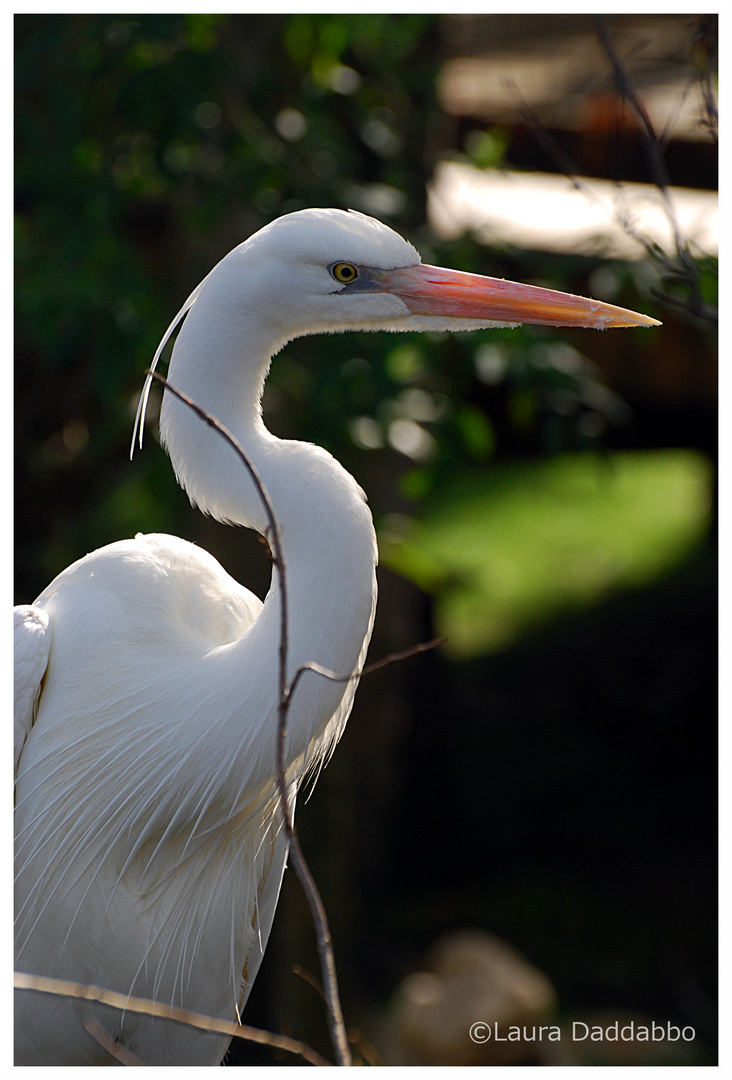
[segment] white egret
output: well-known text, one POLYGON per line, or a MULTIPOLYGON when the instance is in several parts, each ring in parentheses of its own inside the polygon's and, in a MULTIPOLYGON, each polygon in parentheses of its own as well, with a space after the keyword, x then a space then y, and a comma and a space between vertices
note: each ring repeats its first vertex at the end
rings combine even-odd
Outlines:
MULTIPOLYGON (((142 535, 96 550, 62 572, 30 607, 16 609, 17 927, 16 963, 19 970, 78 981, 232 1020, 245 1002, 267 943, 287 854, 275 790, 279 585, 274 579, 264 603, 228 576, 211 555, 172 535, 142 535)), ((195 289, 163 339, 182 321, 170 364, 169 380, 231 429, 265 481, 280 526, 289 582, 289 677, 306 661, 340 673, 357 672, 363 663, 374 619, 376 542, 366 498, 351 476, 321 447, 275 438, 262 423, 261 396, 271 357, 297 335, 350 330, 464 330, 529 322, 596 327, 651 325, 655 320, 592 300, 423 265, 415 249, 382 223, 358 213, 313 208, 279 218, 229 253, 195 289)), ((147 1064, 216 1064, 224 1055, 229 1039, 173 1023, 46 994, 16 992, 16 1060, 21 1064, 88 1065, 114 1062, 83 1026, 88 1015, 147 1064)), ((179 481, 195 504, 215 518, 266 532, 267 520, 252 481, 231 446, 168 392, 161 410, 161 435, 179 481)), ((342 733, 354 698, 355 681, 338 683, 313 675, 302 679, 292 700, 285 757, 291 804, 305 772, 323 762, 342 733)))

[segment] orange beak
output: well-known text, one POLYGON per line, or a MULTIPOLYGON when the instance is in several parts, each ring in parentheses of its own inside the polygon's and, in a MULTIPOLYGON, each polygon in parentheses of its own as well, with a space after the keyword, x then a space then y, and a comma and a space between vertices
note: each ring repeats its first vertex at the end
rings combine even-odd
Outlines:
POLYGON ((389 291, 400 297, 412 314, 431 315, 464 319, 488 320, 508 324, 532 323, 555 326, 577 326, 600 329, 615 327, 656 326, 661 324, 653 318, 606 303, 544 288, 422 264, 384 272, 384 284, 389 291))

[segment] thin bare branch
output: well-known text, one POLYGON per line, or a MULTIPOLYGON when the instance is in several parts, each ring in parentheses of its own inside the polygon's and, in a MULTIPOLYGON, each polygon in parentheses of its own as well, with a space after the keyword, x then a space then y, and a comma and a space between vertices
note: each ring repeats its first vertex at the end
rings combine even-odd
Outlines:
MULTIPOLYGON (((658 136, 642 99, 614 45, 606 20, 603 16, 595 16, 595 22, 598 39, 609 60, 618 92, 631 108, 639 123, 653 181, 658 190, 663 210, 671 231, 675 255, 671 257, 656 243, 639 231, 626 209, 616 205, 615 216, 626 235, 635 240, 658 265, 666 276, 682 281, 688 290, 688 301, 683 301, 658 291, 652 292, 656 298, 686 313, 715 323, 717 319, 716 309, 702 301, 699 267, 679 224, 664 156, 666 135, 658 136)), ((577 164, 539 120, 523 98, 516 84, 512 81, 507 84, 517 102, 525 123, 535 140, 553 159, 559 170, 590 203, 598 202, 591 188, 582 178, 577 164)), ((702 86, 710 129, 715 129, 717 112, 711 82, 711 64, 707 65, 707 82, 702 86)))
POLYGON ((669 190, 670 180, 664 156, 664 142, 658 137, 641 97, 616 49, 605 18, 599 15, 594 17, 597 37, 610 62, 618 91, 629 104, 641 126, 644 136, 643 143, 653 179, 660 194, 667 220, 672 231, 680 275, 689 289, 690 297, 688 308, 693 314, 700 314, 704 307, 702 303, 699 270, 680 228, 674 203, 669 190))
POLYGON ((559 170, 571 183, 576 190, 584 195, 589 202, 598 203, 597 199, 581 175, 581 169, 571 156, 545 126, 541 122, 522 94, 516 82, 508 78, 505 82, 506 89, 514 98, 519 112, 530 133, 539 147, 552 157, 559 170))
POLYGON ((661 150, 661 142, 657 136, 650 117, 640 96, 615 48, 605 17, 597 14, 594 19, 598 40, 610 62, 617 88, 624 100, 628 101, 643 129, 646 139, 645 147, 656 185, 664 191, 670 182, 661 150))
POLYGON ((325 1002, 325 999, 322 986, 318 979, 309 971, 297 963, 292 965, 292 972, 315 990, 319 997, 325 1002))
POLYGON ((713 80, 713 76, 717 61, 717 42, 718 30, 716 14, 703 15, 697 20, 694 41, 695 60, 705 109, 704 121, 714 141, 718 144, 718 122, 719 118, 717 100, 713 80))
MULTIPOLYGON (((580 167, 555 138, 541 123, 535 113, 524 99, 515 83, 511 82, 510 86, 518 104, 522 118, 536 143, 551 156, 559 170, 579 193, 591 204, 596 205, 603 203, 581 175, 580 167)), ((615 205, 615 217, 625 233, 639 244, 649 256, 660 259, 669 273, 675 266, 658 245, 638 232, 628 214, 615 205)))
POLYGON ((236 452, 252 478, 268 519, 268 539, 280 587, 280 623, 278 719, 276 777, 285 832, 289 845, 290 860, 299 879, 311 911, 320 959, 328 1017, 328 1025, 337 1065, 351 1066, 352 1060, 339 994, 336 969, 331 936, 326 912, 322 900, 299 843, 289 805, 284 755, 287 733, 288 712, 291 690, 287 683, 288 632, 288 606, 287 577, 279 527, 272 503, 257 470, 244 449, 232 433, 212 415, 174 387, 164 377, 151 370, 151 375, 223 437, 236 452))
POLYGON ((375 1047, 370 1043, 359 1029, 351 1027, 348 1033, 350 1042, 353 1048, 355 1053, 361 1057, 364 1064, 368 1066, 375 1067, 383 1066, 384 1063, 375 1047))
POLYGON ((384 657, 365 666, 359 671, 344 675, 336 673, 314 662, 309 662, 300 666, 296 672, 289 689, 289 697, 291 698, 300 679, 307 671, 312 672, 334 682, 347 682, 357 680, 396 662, 399 662, 440 646, 444 644, 446 639, 438 638, 429 642, 417 644, 400 651, 391 653, 384 657))
POLYGON ((279 1035, 248 1026, 208 1016, 159 1002, 131 996, 95 986, 26 973, 16 972, 14 976, 15 989, 28 990, 97 1002, 123 1011, 162 1018, 200 1029, 243 1038, 250 1041, 300 1056, 314 1065, 327 1066, 332 1064, 304 1043, 284 1035, 279 1035))
POLYGON ((674 308, 683 314, 687 316, 691 314, 711 324, 718 324, 718 308, 714 306, 705 304, 701 302, 695 308, 690 308, 688 301, 673 296, 666 292, 652 288, 648 291, 652 297, 670 308, 674 308))
POLYGON ((144 1066, 144 1062, 126 1048, 118 1039, 113 1036, 93 1017, 87 1017, 84 1021, 84 1027, 93 1038, 114 1058, 125 1066, 144 1066))

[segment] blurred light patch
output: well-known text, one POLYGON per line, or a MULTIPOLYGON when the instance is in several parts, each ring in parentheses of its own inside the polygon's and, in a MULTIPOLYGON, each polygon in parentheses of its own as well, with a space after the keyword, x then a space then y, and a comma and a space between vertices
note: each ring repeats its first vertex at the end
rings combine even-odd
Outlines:
POLYGON ((374 418, 367 416, 358 416, 353 419, 348 427, 354 443, 362 449, 379 449, 385 444, 381 426, 374 418))
POLYGON ((285 108, 276 115, 274 121, 275 128, 282 137, 288 141, 297 141, 303 138, 307 132, 307 120, 301 112, 293 108, 285 108))
MULTIPOLYGON (((640 259, 646 257, 646 249, 637 237, 658 245, 668 254, 675 253, 674 230, 656 186, 581 178, 579 191, 565 175, 481 170, 465 163, 443 162, 438 165, 428 193, 428 214, 431 227, 443 239, 453 239, 469 231, 480 242, 494 246, 511 245, 528 249, 603 256, 607 258, 640 259)), ((668 191, 679 232, 699 254, 717 255, 718 248, 718 200, 715 192, 672 187, 668 191)))
POLYGON ((328 80, 331 89, 343 95, 350 95, 355 93, 360 87, 362 79, 359 73, 354 69, 345 65, 338 64, 331 69, 328 80))
POLYGON ((220 122, 222 117, 222 113, 219 105, 215 102, 207 101, 202 103, 195 109, 195 119, 197 124, 206 131, 215 128, 220 122))
POLYGON ((86 450, 89 442, 89 433, 85 421, 76 419, 67 423, 61 431, 54 434, 44 443, 41 453, 41 457, 45 465, 55 470, 62 468, 70 463, 73 459, 86 450))
POLYGON ((434 456, 437 448, 434 438, 419 424, 412 419, 404 418, 399 418, 392 421, 388 427, 388 441, 392 448, 416 461, 424 461, 434 456))
POLYGON ((705 457, 687 450, 616 453, 607 458, 589 454, 563 455, 548 461, 516 463, 465 474, 433 498, 420 520, 390 518, 379 533, 381 561, 435 595, 436 633, 447 638, 450 654, 463 659, 508 646, 525 632, 560 614, 591 606, 621 591, 646 586, 668 574, 686 558, 707 534, 711 501, 711 466, 705 457))
MULTIPOLYGON (((541 42, 534 50, 503 52, 481 57, 459 57, 445 63, 441 70, 438 90, 441 103, 446 112, 453 115, 481 118, 492 123, 526 124, 529 109, 549 128, 593 132, 604 129, 638 128, 632 109, 616 94, 597 84, 597 74, 607 69, 608 61, 593 34, 541 42)), ((662 79, 654 84, 644 77, 643 57, 637 53, 640 39, 627 45, 636 51, 636 57, 619 43, 629 77, 640 77, 643 105, 655 130, 663 134, 665 141, 676 140, 692 142, 712 141, 712 134, 705 120, 706 108, 701 81, 691 81, 685 77, 662 79)), ((648 32, 641 31, 640 38, 648 39, 648 32)))
POLYGON ((403 192, 392 186, 376 182, 367 184, 344 184, 342 202, 344 206, 352 207, 372 216, 390 218, 397 217, 405 208, 406 200, 403 192))

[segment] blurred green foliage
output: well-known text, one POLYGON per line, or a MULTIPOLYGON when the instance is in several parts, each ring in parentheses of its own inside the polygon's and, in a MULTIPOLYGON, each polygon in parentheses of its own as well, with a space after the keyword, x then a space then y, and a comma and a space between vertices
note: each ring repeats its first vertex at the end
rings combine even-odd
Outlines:
POLYGON ((558 616, 594 604, 618 591, 644 587, 662 578, 685 561, 708 534, 712 477, 708 460, 685 450, 614 454, 605 459, 585 454, 559 455, 548 461, 514 463, 495 468, 488 474, 465 471, 433 500, 418 523, 395 515, 385 521, 379 548, 386 564, 412 578, 436 597, 436 628, 451 656, 467 658, 508 646, 527 630, 558 616))
MULTIPOLYGON (((17 458, 18 526, 25 545, 18 570, 26 597, 69 558, 114 536, 91 506, 99 490, 106 495, 125 482, 127 499, 141 498, 140 517, 152 498, 168 505, 170 479, 148 453, 134 464, 136 483, 131 487, 124 449, 131 427, 130 406, 162 331, 189 291, 226 251, 274 216, 305 205, 370 205, 404 226, 423 221, 427 159, 414 148, 425 146, 436 109, 432 97, 434 16, 185 16, 37 15, 16 19, 16 54, 17 458)), ((313 346, 282 364, 283 434, 299 430, 303 417, 314 416, 304 433, 335 445, 346 438, 345 396, 337 378, 351 347, 341 348, 326 367, 309 364, 313 346)), ((360 372, 351 393, 371 403, 383 395, 385 376, 360 372)), ((171 504, 170 529, 180 523, 171 504)))
MULTIPOLYGON (((415 241, 426 259, 501 275, 533 277, 580 292, 591 263, 510 252, 491 258, 468 237, 440 246, 424 228, 426 187, 435 162, 453 147, 454 131, 436 102, 436 77, 444 51, 438 15, 26 15, 16 18, 16 393, 17 591, 27 601, 63 566, 89 549, 142 527, 192 533, 188 509, 159 453, 147 451, 127 461, 131 417, 143 373, 165 328, 191 289, 229 249, 273 217, 306 205, 351 206, 382 218, 415 241)), ((597 444, 607 427, 606 402, 585 400, 588 383, 601 386, 575 348, 558 361, 561 338, 538 327, 458 338, 435 334, 392 341, 375 334, 295 341, 275 364, 265 400, 266 420, 279 435, 309 438, 329 448, 365 482, 386 470, 402 480, 372 494, 376 515, 424 496, 465 464, 487 460, 519 440, 522 452, 597 444), (479 398, 490 383, 502 385, 490 409, 479 398)), ((468 130, 463 152, 484 167, 500 166, 510 138, 504 129, 468 130)), ((617 299, 635 305, 633 280, 626 277, 617 299)))

